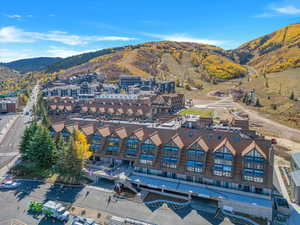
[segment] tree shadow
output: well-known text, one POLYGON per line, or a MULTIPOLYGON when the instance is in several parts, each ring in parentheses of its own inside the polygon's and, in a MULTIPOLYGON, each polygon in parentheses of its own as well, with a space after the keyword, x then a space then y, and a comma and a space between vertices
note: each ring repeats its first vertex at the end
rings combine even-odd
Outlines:
POLYGON ((77 198, 84 187, 82 186, 74 187, 58 184, 55 183, 50 186, 45 194, 45 202, 49 200, 65 202, 70 204, 76 201, 77 198))
POLYGON ((45 184, 44 182, 38 181, 17 181, 21 183, 21 185, 15 190, 14 195, 15 195, 17 200, 20 201, 32 193, 34 190, 39 188, 39 186, 45 184))
POLYGON ((38 225, 54 225, 52 224, 59 225, 64 225, 65 223, 60 221, 53 218, 50 218, 45 216, 39 221, 38 225))

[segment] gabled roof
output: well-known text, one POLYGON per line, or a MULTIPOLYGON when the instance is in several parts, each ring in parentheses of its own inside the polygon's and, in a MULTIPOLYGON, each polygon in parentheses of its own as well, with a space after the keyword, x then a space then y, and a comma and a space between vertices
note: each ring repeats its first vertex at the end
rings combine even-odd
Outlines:
POLYGON ((110 126, 106 125, 108 126, 100 127, 98 130, 98 131, 101 135, 101 136, 105 137, 110 135, 111 133, 111 131, 110 126))
POLYGON ((108 108, 107 112, 110 113, 114 113, 116 111, 111 107, 109 108, 108 108))
POLYGON ((218 150, 222 147, 224 146, 230 150, 233 155, 236 155, 236 151, 235 149, 231 144, 227 137, 222 140, 224 141, 221 141, 219 145, 218 145, 214 148, 214 152, 218 150))
POLYGON ((95 106, 92 106, 89 108, 91 112, 96 112, 97 110, 95 106))
POLYGON ((72 109, 72 105, 68 105, 64 108, 66 108, 66 110, 71 111, 72 109))
POLYGON ((162 143, 162 141, 157 131, 155 131, 155 132, 150 135, 149 134, 149 139, 157 146, 161 145, 162 143))
POLYGON ((50 104, 50 109, 53 110, 54 110, 58 107, 56 105, 52 104, 51 106, 50 104))
POLYGON ((65 129, 70 133, 72 133, 76 130, 78 129, 78 124, 76 123, 72 123, 74 124, 67 124, 65 125, 65 129))
POLYGON ((121 108, 118 108, 117 111, 118 113, 123 114, 124 112, 125 111, 121 108))
POLYGON ((87 136, 88 136, 94 133, 94 128, 93 124, 90 124, 80 127, 80 130, 87 136))
POLYGON ((184 146, 184 144, 182 140, 178 134, 177 134, 171 138, 171 141, 175 142, 173 143, 176 144, 181 150, 184 146))
POLYGON ((144 136, 145 132, 144 134, 144 129, 142 128, 140 128, 136 130, 132 133, 141 141, 142 139, 143 141, 144 136))
POLYGON ((99 107, 98 111, 99 109, 99 112, 104 113, 105 113, 105 108, 103 107, 99 107))
POLYGON ((82 106, 81 109, 83 112, 87 112, 88 111, 88 107, 86 106, 82 106))
POLYGON ((137 109, 136 114, 137 115, 143 115, 143 110, 141 109, 137 109))
POLYGON ((265 159, 267 158, 266 154, 263 152, 261 148, 257 145, 255 141, 251 141, 253 142, 245 148, 242 152, 242 156, 246 155, 248 153, 254 149, 260 153, 265 159))
POLYGON ((190 148, 194 145, 196 144, 199 145, 206 153, 209 149, 209 148, 205 141, 204 141, 203 137, 200 136, 200 137, 196 139, 193 143, 188 146, 188 148, 190 148))
POLYGON ((130 108, 127 109, 127 114, 133 114, 134 113, 132 109, 130 108))
POLYGON ((128 135, 126 129, 123 127, 121 127, 117 129, 116 128, 115 133, 122 139, 126 138, 128 135))
POLYGON ((63 110, 65 106, 63 105, 58 105, 58 109, 61 110, 63 110))
POLYGON ((59 132, 63 130, 64 128, 64 122, 58 122, 60 123, 56 123, 52 124, 52 128, 55 132, 59 132))

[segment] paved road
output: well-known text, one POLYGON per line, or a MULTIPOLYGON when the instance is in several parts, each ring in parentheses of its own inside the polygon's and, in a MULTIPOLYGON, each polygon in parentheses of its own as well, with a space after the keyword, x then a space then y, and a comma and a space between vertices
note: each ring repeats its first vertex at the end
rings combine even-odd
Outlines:
POLYGON ((6 220, 14 218, 20 220, 29 225, 38 225, 53 224, 48 221, 43 220, 42 217, 38 218, 34 218, 26 213, 30 201, 38 201, 43 202, 48 199, 70 203, 78 207, 104 211, 115 215, 134 218, 156 223, 160 225, 212 225, 232 225, 232 222, 222 221, 214 218, 214 215, 201 211, 197 211, 190 208, 176 211, 161 208, 154 210, 149 208, 143 204, 125 200, 112 201, 107 207, 107 202, 108 196, 112 194, 107 191, 100 190, 95 188, 88 187, 80 188, 67 188, 62 191, 58 186, 54 186, 35 181, 23 181, 21 186, 15 191, 0 192, 0 222, 6 220), (88 195, 85 194, 89 191, 88 195))
POLYGON ((32 96, 23 111, 24 113, 19 114, 18 118, 5 136, 0 145, 0 168, 4 167, 10 160, 18 154, 19 146, 24 131, 27 124, 24 124, 31 120, 31 118, 29 115, 25 115, 27 111, 31 110, 36 101, 38 90, 38 86, 35 86, 32 93, 32 96))

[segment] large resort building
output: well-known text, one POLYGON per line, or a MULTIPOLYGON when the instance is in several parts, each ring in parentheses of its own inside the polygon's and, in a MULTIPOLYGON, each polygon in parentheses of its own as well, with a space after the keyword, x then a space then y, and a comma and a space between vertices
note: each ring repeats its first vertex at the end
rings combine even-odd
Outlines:
POLYGON ((114 99, 110 98, 103 98, 83 99, 79 100, 68 97, 51 97, 46 99, 49 115, 67 115, 78 114, 78 116, 90 116, 101 119, 116 119, 152 121, 163 115, 168 115, 183 108, 185 103, 184 94, 171 93, 173 94, 165 94, 151 97, 129 98, 114 99))
POLYGON ((79 129, 87 136, 93 155, 88 164, 88 173, 93 179, 98 180, 102 178, 113 180, 117 183, 119 182, 134 190, 146 190, 157 193, 182 195, 188 198, 205 198, 216 202, 220 208, 225 207, 234 211, 262 217, 271 220, 272 216, 272 203, 271 199, 273 183, 273 151, 271 141, 267 140, 262 136, 239 128, 229 127, 222 129, 212 125, 199 128, 190 128, 182 127, 182 122, 174 121, 173 126, 163 124, 124 122, 116 121, 104 122, 99 120, 75 118, 61 121, 53 121, 50 130, 52 135, 60 134, 67 139, 75 129, 79 129))

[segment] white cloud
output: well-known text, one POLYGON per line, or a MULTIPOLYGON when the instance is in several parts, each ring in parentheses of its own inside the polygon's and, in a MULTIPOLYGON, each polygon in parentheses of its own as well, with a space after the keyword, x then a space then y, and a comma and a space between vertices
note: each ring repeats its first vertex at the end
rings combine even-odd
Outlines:
POLYGON ((21 43, 26 42, 34 42, 39 40, 52 41, 62 43, 68 45, 82 45, 90 43, 88 42, 107 41, 126 41, 137 40, 134 38, 118 36, 83 36, 71 34, 63 31, 50 31, 46 33, 34 32, 28 32, 17 28, 13 26, 6 27, 0 28, 0 42, 4 43, 19 42, 21 43))
POLYGON ((162 40, 174 41, 181 42, 191 42, 203 44, 215 45, 219 45, 224 44, 225 41, 208 39, 204 39, 200 38, 192 37, 186 34, 178 33, 180 34, 172 34, 168 35, 156 34, 143 33, 144 35, 152 37, 161 39, 162 40))
POLYGON ((300 8, 294 7, 296 6, 289 5, 287 6, 282 7, 274 8, 274 12, 275 11, 281 14, 294 15, 299 15, 300 13, 300 8))
POLYGON ((22 16, 18 14, 14 14, 12 15, 5 15, 6 17, 16 19, 20 19, 22 16))
POLYGON ((96 50, 86 50, 80 51, 71 49, 59 48, 54 46, 50 46, 48 50, 45 52, 47 52, 49 56, 57 57, 61 57, 63 58, 67 57, 84 53, 94 51, 96 50))
POLYGON ((34 54, 32 54, 31 50, 26 49, 17 51, 16 50, 4 49, 0 49, 0 62, 8 62, 20 59, 29 58, 34 57, 34 54))
POLYGON ((300 15, 300 8, 293 5, 276 5, 272 4, 268 6, 265 12, 262 13, 254 16, 256 18, 263 18, 279 16, 285 15, 289 15, 291 16, 296 15, 300 15))
POLYGON ((10 26, 6 27, 0 28, 0 43, 16 43, 20 42, 24 43, 29 42, 33 42, 34 40, 30 35, 22 30, 16 28, 12 26, 10 26))
POLYGON ((264 18, 273 17, 277 15, 273 13, 269 13, 265 12, 266 13, 262 13, 254 16, 254 18, 264 18))

